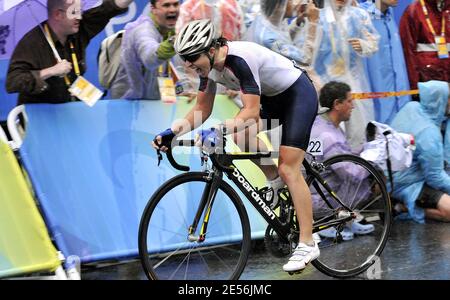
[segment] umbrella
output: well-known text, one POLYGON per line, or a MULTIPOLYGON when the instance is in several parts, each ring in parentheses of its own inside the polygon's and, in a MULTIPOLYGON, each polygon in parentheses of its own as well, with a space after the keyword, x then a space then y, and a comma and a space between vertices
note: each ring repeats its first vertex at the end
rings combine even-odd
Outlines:
MULTIPOLYGON (((25 34, 39 24, 47 19, 47 0, 0 0, 0 59, 9 59, 11 56, 16 45, 25 34)), ((99 5, 102 2, 98 0, 82 0, 82 11, 99 5)))

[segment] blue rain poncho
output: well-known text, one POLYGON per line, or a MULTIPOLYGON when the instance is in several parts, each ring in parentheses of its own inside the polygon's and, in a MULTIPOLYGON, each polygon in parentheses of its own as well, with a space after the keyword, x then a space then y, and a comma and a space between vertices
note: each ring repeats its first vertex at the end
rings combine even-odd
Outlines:
MULTIPOLYGON (((366 10, 371 17, 374 26, 380 35, 379 46, 379 50, 370 57, 365 59, 368 75, 368 79, 373 92, 380 92, 410 90, 409 83, 402 45, 397 25, 393 15, 393 10, 390 6, 384 15, 371 0, 360 4, 360 7, 366 10)), ((374 104, 375 120, 379 122, 389 124, 401 108, 410 101, 410 96, 402 96, 400 97, 393 97, 378 99, 374 99, 374 104)))
POLYGON ((392 126, 396 131, 412 134, 415 139, 416 146, 411 167, 403 171, 394 174, 394 188, 393 197, 403 202, 408 209, 410 218, 420 223, 424 222, 425 215, 423 209, 414 205, 425 183, 432 188, 446 193, 450 195, 450 176, 444 172, 444 149, 441 128, 442 123, 447 119, 445 112, 447 105, 449 92, 449 88, 447 82, 437 81, 431 81, 418 84, 420 92, 420 102, 410 102, 403 107, 392 122, 392 126))

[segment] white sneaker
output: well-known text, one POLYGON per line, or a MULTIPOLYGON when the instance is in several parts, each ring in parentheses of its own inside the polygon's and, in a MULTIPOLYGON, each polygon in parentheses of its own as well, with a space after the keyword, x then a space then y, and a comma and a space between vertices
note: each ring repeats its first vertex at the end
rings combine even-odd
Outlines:
POLYGON ((267 186, 273 190, 273 194, 272 201, 270 205, 271 209, 274 209, 277 205, 279 201, 278 192, 280 189, 284 188, 285 184, 282 180, 280 176, 279 176, 275 179, 271 180, 267 182, 267 186))
POLYGON ((350 227, 352 232, 355 234, 362 235, 368 234, 374 231, 375 229, 373 224, 362 224, 358 222, 352 222, 351 227, 350 227))
POLYGON ((316 259, 320 256, 320 251, 316 242, 313 246, 309 246, 303 243, 299 243, 289 260, 284 266, 283 264, 283 270, 287 272, 297 272, 303 270, 307 264, 316 259))
MULTIPOLYGON (((318 233, 321 237, 328 238, 332 238, 332 239, 336 238, 337 234, 337 230, 333 227, 332 227, 325 229, 318 232, 318 233)), ((352 240, 354 237, 354 233, 349 228, 345 227, 344 228, 341 232, 342 239, 345 241, 352 240)))

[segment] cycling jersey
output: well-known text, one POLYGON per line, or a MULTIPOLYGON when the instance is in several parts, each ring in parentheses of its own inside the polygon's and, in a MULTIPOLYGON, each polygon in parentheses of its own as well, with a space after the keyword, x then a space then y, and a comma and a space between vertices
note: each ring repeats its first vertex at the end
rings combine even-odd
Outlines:
POLYGON ((209 80, 223 85, 230 89, 239 90, 244 94, 260 95, 261 109, 260 114, 261 118, 266 119, 269 127, 275 119, 279 121, 274 123, 283 125, 282 130, 281 145, 299 148, 306 151, 309 141, 311 128, 317 113, 318 106, 317 93, 307 73, 295 66, 293 62, 279 54, 252 42, 228 42, 228 50, 223 71, 212 70, 206 78, 200 78, 200 91, 206 91, 209 80))
POLYGON ((208 79, 221 84, 232 90, 240 91, 244 94, 249 94, 271 96, 277 95, 288 89, 301 75, 302 71, 294 66, 293 62, 283 56, 268 49, 256 43, 240 41, 228 42, 228 50, 223 71, 218 71, 214 69, 210 72, 207 78, 200 78, 200 91, 205 91, 208 83, 208 79))

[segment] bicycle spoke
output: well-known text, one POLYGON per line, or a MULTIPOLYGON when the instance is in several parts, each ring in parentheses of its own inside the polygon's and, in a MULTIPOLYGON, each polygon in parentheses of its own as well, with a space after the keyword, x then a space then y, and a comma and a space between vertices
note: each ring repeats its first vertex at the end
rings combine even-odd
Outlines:
POLYGON ((355 188, 355 193, 353 198, 349 205, 347 206, 352 209, 353 209, 353 204, 355 201, 357 197, 359 189, 361 186, 363 182, 362 180, 361 180, 358 185, 356 189, 355 188))
MULTIPOLYGON (((186 259, 189 256, 185 256, 183 260, 182 261, 171 275, 169 278, 171 281, 173 278, 173 277, 178 271, 183 264, 186 259)), ((193 248, 189 249, 192 250, 192 249, 193 248)))
POLYGON ((168 230, 165 228, 159 227, 161 226, 152 225, 152 228, 155 229, 159 229, 165 232, 172 233, 172 234, 186 238, 186 237, 188 233, 187 231, 185 235, 181 233, 169 230, 168 230))
MULTIPOLYGON (((186 220, 184 216, 185 215, 181 213, 178 215, 181 215, 183 219, 184 223, 184 225, 182 224, 178 226, 181 227, 188 228, 189 226, 187 224, 186 220)), ((155 210, 158 210, 163 212, 164 213, 168 212, 166 211, 168 210, 164 207, 156 207, 155 210)), ((179 213, 180 212, 182 211, 180 207, 179 206, 178 201, 173 201, 176 202, 178 209, 179 213)), ((173 217, 172 220, 174 219, 173 217)))
MULTIPOLYGON (((251 237, 248 219, 245 215, 245 208, 240 205, 240 199, 236 196, 231 187, 221 180, 217 186, 217 191, 212 191, 215 195, 215 200, 211 209, 207 227, 205 244, 198 241, 188 242, 190 221, 192 222, 202 198, 197 195, 202 193, 206 184, 206 173, 194 172, 178 176, 161 188, 151 199, 150 205, 146 208, 141 223, 148 227, 147 230, 140 228, 139 241, 139 249, 146 274, 149 279, 173 279, 178 280, 213 279, 237 279, 244 268, 250 247, 251 237), (148 254, 160 251, 154 255, 148 254)), ((193 234, 197 236, 205 218, 205 210, 200 217, 198 226, 193 234)))
POLYGON ((225 267, 226 268, 230 271, 232 271, 230 268, 222 258, 218 256, 216 252, 212 251, 213 253, 217 258, 225 267))
POLYGON ((181 248, 181 245, 179 248, 174 251, 169 255, 167 256, 160 262, 154 266, 152 267, 155 269, 156 269, 162 264, 166 261, 172 256, 178 252, 181 248))
POLYGON ((383 196, 378 196, 375 198, 366 205, 361 209, 359 210, 364 210, 368 207, 369 207, 377 201, 381 199, 382 197, 383 196))
POLYGON ((197 251, 199 255, 199 256, 208 270, 208 274, 211 274, 212 273, 207 262, 206 263, 206 259, 203 256, 200 250, 197 250, 197 251))
POLYGON ((374 213, 385 213, 385 210, 381 209, 373 209, 369 210, 359 210, 357 211, 361 214, 374 213))
POLYGON ((189 267, 190 255, 191 254, 189 251, 187 258, 187 262, 185 271, 184 280, 187 280, 187 272, 189 267))
MULTIPOLYGON (((325 234, 329 235, 336 228, 341 228, 340 239, 337 234, 333 237, 327 238, 319 234, 322 240, 319 244, 321 251, 320 257, 313 262, 314 266, 328 275, 341 278, 357 275, 369 268, 371 264, 370 257, 379 256, 386 242, 390 226, 390 218, 389 197, 384 187, 384 183, 377 177, 367 176, 355 177, 353 173, 346 177, 346 170, 356 170, 360 173, 369 174, 375 174, 376 170, 369 163, 358 157, 350 155, 338 155, 324 162, 325 171, 319 173, 344 204, 357 214, 355 219, 358 219, 358 214, 364 217, 367 223, 346 223, 341 222, 343 227, 334 226, 324 230, 331 230, 325 234), (343 163, 347 168, 341 168, 343 163)), ((323 205, 332 195, 326 194, 327 199, 323 199, 324 203, 320 203, 315 194, 314 225, 315 230, 323 223, 316 220, 326 222, 326 216, 332 214, 332 210, 328 209, 327 215, 323 205)), ((340 211, 346 209, 337 203, 335 209, 340 211)), ((311 185, 313 179, 309 179, 307 184, 311 185)), ((333 219, 338 220, 337 215, 333 219)))

